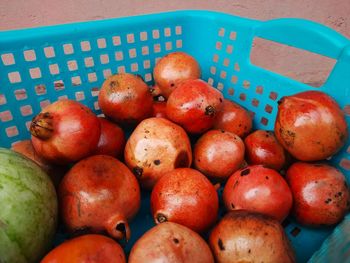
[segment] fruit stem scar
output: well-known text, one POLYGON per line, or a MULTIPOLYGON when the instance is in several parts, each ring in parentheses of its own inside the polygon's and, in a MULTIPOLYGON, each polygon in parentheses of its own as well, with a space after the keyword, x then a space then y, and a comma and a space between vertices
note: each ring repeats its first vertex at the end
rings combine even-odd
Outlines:
POLYGON ((159 223, 162 223, 168 221, 166 216, 164 214, 160 213, 158 213, 156 217, 156 221, 159 223))

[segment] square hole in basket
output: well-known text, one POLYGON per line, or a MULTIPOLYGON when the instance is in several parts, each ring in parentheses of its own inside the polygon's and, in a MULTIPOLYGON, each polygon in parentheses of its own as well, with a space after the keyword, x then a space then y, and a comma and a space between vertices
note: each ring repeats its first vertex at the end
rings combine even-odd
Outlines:
POLYGON ((225 79, 227 75, 226 71, 223 71, 223 69, 220 73, 220 78, 225 79))
POLYGON ((236 84, 238 81, 238 77, 236 76, 232 76, 231 78, 231 82, 234 84, 236 84))
POLYGON ((231 31, 229 37, 231 40, 236 40, 237 36, 237 33, 233 31, 231 31))
POLYGON ((119 51, 115 52, 115 60, 118 61, 122 61, 124 58, 123 52, 122 51, 119 51))
POLYGON ((141 50, 143 56, 144 55, 148 55, 149 53, 149 47, 147 46, 143 46, 141 50))
POLYGON ((273 107, 271 105, 267 104, 265 107, 265 112, 270 113, 273 111, 273 107))
POLYGON ((87 67, 92 67, 94 66, 94 62, 93 57, 86 57, 85 59, 84 57, 84 61, 85 67, 89 68, 87 67))
POLYGON ((3 105, 7 103, 7 102, 6 98, 4 94, 0 94, 0 105, 3 105))
POLYGON ((229 88, 228 90, 228 94, 232 96, 233 94, 234 96, 234 89, 233 88, 229 88))
POLYGON ((112 73, 111 69, 104 69, 103 71, 103 75, 106 80, 110 75, 111 77, 112 73))
POLYGON ((97 44, 98 48, 103 49, 101 48, 106 48, 106 39, 104 38, 100 38, 98 39, 97 40, 97 44))
POLYGON ((246 94, 244 93, 240 93, 239 98, 240 100, 245 101, 246 99, 246 94))
POLYGON ((220 57, 216 54, 214 54, 213 58, 213 62, 218 62, 219 58, 220 57))
POLYGON ((50 64, 49 66, 49 70, 52 75, 56 75, 60 73, 58 64, 50 64))
POLYGON ((35 61, 36 59, 36 54, 34 50, 26 50, 23 52, 25 60, 28 61, 35 61))
POLYGON ((349 116, 350 116, 350 105, 345 105, 345 107, 343 109, 344 113, 349 116))
POLYGON ((42 74, 41 76, 41 71, 39 67, 34 67, 36 68, 31 68, 29 69, 30 75, 32 79, 36 79, 41 78, 42 74))
POLYGON ((51 104, 50 100, 46 99, 48 100, 44 100, 39 103, 41 108, 42 109, 51 104))
POLYGON ((117 72, 120 73, 125 73, 125 66, 120 66, 117 68, 117 72))
POLYGON ((67 61, 67 66, 69 70, 70 71, 74 71, 78 69, 77 61, 75 60, 69 60, 71 61, 67 61))
POLYGON ((182 33, 182 26, 176 26, 175 29, 175 34, 177 35, 181 35, 182 33))
POLYGON ((28 95, 27 97, 27 93, 25 89, 17 89, 19 90, 15 90, 14 92, 16 100, 22 100, 27 99, 28 95))
POLYGON ((248 80, 244 80, 243 83, 243 87, 247 89, 250 87, 250 82, 248 80))
POLYGON ((128 35, 127 33, 127 43, 134 43, 135 41, 134 34, 133 33, 129 33, 128 35))
POLYGON ((13 54, 11 53, 5 53, 7 54, 2 54, 1 57, 3 64, 6 66, 15 64, 15 60, 13 54))
POLYGON ((63 100, 67 100, 68 98, 68 96, 66 95, 61 95, 63 96, 60 96, 59 95, 58 100, 62 101, 63 100))
POLYGON ((18 135, 19 134, 18 130, 16 126, 12 126, 7 128, 6 129, 6 135, 9 137, 13 137, 18 135))
POLYGON ((229 65, 230 61, 228 58, 225 58, 223 62, 223 65, 227 67, 229 65))
POLYGON ((260 123, 264 125, 265 126, 269 125, 268 124, 268 119, 264 117, 262 117, 260 121, 260 123))
POLYGON ((259 100, 254 98, 253 100, 252 98, 252 104, 254 107, 258 107, 259 105, 259 100))
POLYGON ((8 78, 11 84, 12 83, 17 83, 21 82, 21 77, 19 72, 17 71, 13 72, 9 72, 8 74, 8 78))
POLYGON ((152 35, 153 39, 158 39, 160 35, 159 32, 159 30, 157 29, 153 30, 152 31, 152 35))
POLYGON ((91 46, 89 41, 82 41, 80 42, 81 50, 85 52, 87 51, 90 51, 91 50, 91 46))
POLYGON ((208 84, 212 86, 213 86, 214 82, 214 79, 212 78, 208 78, 208 84))
POLYGON ((91 88, 91 95, 94 97, 98 96, 99 92, 99 88, 98 87, 95 87, 91 88))
POLYGON ((101 64, 108 64, 109 62, 109 58, 108 54, 104 54, 100 55, 100 60, 101 64))
POLYGON ((165 43, 165 49, 168 51, 172 49, 172 42, 169 41, 165 43))
POLYGON ((168 37, 171 36, 171 28, 167 27, 169 28, 164 28, 164 36, 168 37))
POLYGON ((134 48, 130 49, 129 50, 129 57, 131 58, 135 58, 137 56, 136 49, 134 48))
POLYGON ((77 91, 79 92, 75 92, 75 98, 78 102, 79 101, 85 100, 85 95, 83 91, 77 91))
POLYGON ((35 91, 37 95, 43 95, 47 93, 47 90, 45 85, 44 84, 40 84, 35 86, 35 91))
POLYGON ((5 122, 13 120, 13 117, 11 111, 7 110, 7 111, 0 112, 0 118, 1 122, 5 122))
POLYGON ((182 40, 180 39, 181 40, 176 40, 176 48, 181 48, 182 46, 182 40))
POLYGON ((44 53, 47 58, 51 58, 55 57, 55 52, 53 47, 49 46, 50 47, 45 47, 44 49, 44 53))
POLYGON ((339 165, 346 170, 350 171, 350 160, 348 159, 343 158, 340 162, 339 165))
POLYGON ((150 64, 150 60, 144 60, 143 63, 143 68, 145 69, 149 69, 151 65, 150 64))
POLYGON ((74 76, 71 78, 71 82, 73 86, 78 86, 82 84, 82 82, 80 76, 74 76))
POLYGON ((94 101, 94 109, 96 110, 100 110, 100 108, 97 100, 95 103, 94 101))
POLYGON ((69 55, 74 53, 74 49, 72 44, 68 43, 69 44, 64 44, 63 46, 64 54, 69 55))
POLYGON ((263 86, 260 85, 256 87, 256 93, 258 94, 262 94, 263 92, 263 86))
POLYGON ((217 50, 221 50, 222 48, 222 42, 218 41, 217 41, 215 46, 217 50))
POLYGON ((224 28, 220 28, 218 34, 219 36, 223 37, 225 34, 225 29, 224 28))
POLYGON ((216 74, 216 67, 215 66, 211 66, 210 69, 210 73, 214 75, 216 74))
POLYGON ((271 93, 270 91, 269 98, 272 100, 276 100, 278 96, 278 94, 276 92, 272 91, 271 93))
POLYGON ((58 81, 54 81, 54 89, 57 91, 63 90, 65 88, 64 83, 62 80, 56 80, 58 81))
POLYGON ((146 41, 148 39, 148 35, 147 32, 143 31, 144 32, 140 32, 140 40, 142 41, 146 41))
POLYGON ((159 53, 161 51, 161 47, 160 44, 154 44, 153 49, 155 53, 159 53))
POLYGON ((31 106, 29 105, 25 105, 21 107, 20 106, 20 111, 22 116, 28 116, 33 114, 33 111, 31 106))
POLYGON ((233 46, 231 45, 227 45, 226 47, 226 51, 229 55, 230 54, 233 52, 233 46))
POLYGON ((121 40, 120 36, 113 36, 112 38, 112 42, 114 46, 118 46, 121 45, 121 40))
POLYGON ((234 70, 239 72, 240 71, 240 67, 238 62, 237 61, 234 65, 234 70))
POLYGON ((138 70, 138 63, 132 63, 131 66, 131 71, 133 72, 137 72, 138 70))
POLYGON ((147 82, 152 80, 152 74, 150 73, 146 73, 145 76, 145 81, 147 82))
POLYGON ((224 87, 223 83, 219 82, 217 86, 217 89, 221 91, 222 91, 224 87))

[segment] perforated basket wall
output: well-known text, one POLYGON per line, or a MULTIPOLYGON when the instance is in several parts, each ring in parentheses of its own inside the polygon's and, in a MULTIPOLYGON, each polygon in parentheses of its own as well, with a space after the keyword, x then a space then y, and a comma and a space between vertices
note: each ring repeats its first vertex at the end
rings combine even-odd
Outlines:
MULTIPOLYGON (((45 106, 59 99, 69 98, 82 102, 99 114, 100 112, 97 102, 98 91, 105 78, 116 72, 128 72, 140 74, 148 83, 152 84, 152 70, 157 60, 168 52, 182 50, 194 56, 199 62, 203 71, 202 78, 223 92, 226 97, 239 103, 251 111, 254 116, 254 128, 273 129, 277 108, 277 101, 283 96, 314 88, 250 64, 249 58, 254 37, 259 37, 290 45, 336 59, 337 62, 327 82, 319 89, 333 96, 344 110, 348 124, 350 123, 350 41, 328 28, 309 21, 293 19, 282 19, 263 22, 241 18, 219 13, 202 11, 182 11, 160 14, 38 28, 34 29, 0 32, 0 146, 9 147, 16 141, 29 138, 28 126, 33 116, 45 106)), ((321 245, 324 239, 332 232, 333 228, 312 229, 300 226, 291 219, 285 221, 285 229, 297 253, 298 262, 305 262, 321 245)), ((145 195, 140 213, 132 224, 132 241, 126 246, 127 251, 135 240, 148 228, 153 225, 149 210, 148 196, 145 195)), ((329 161, 350 178, 350 148, 348 139, 346 146, 329 161)), ((349 219, 345 219, 340 229, 346 229, 349 219)), ((337 245, 333 254, 342 255, 336 251, 337 245)), ((327 250, 326 242, 323 248, 327 250)))

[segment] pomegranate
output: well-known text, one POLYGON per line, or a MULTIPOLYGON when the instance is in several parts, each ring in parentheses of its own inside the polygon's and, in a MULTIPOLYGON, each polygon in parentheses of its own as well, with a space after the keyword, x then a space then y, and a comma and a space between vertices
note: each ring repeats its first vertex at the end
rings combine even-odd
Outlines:
POLYGON ((244 159, 244 153, 245 149, 243 141, 236 135, 230 132, 226 132, 223 130, 210 130, 200 137, 195 146, 194 151, 194 164, 196 168, 207 176, 211 178, 224 180, 226 179, 242 166, 244 159))
POLYGON ((257 213, 240 210, 230 212, 223 217, 219 223, 215 226, 210 235, 209 243, 217 263, 246 262, 292 263, 296 262, 294 253, 287 237, 282 227, 279 222, 267 216, 257 213))
POLYGON ((281 222, 287 217, 292 206, 293 199, 291 191, 288 185, 282 176, 274 170, 260 165, 252 165, 237 171, 230 177, 225 186, 223 194, 223 199, 227 210, 237 210, 241 209, 261 213, 272 217, 281 222))
POLYGON ((25 140, 16 143, 12 146, 12 150, 21 154, 30 159, 36 163, 48 174, 54 185, 56 189, 67 170, 67 168, 63 166, 54 165, 48 162, 37 154, 34 149, 31 140, 25 140))
POLYGON ((141 122, 132 133, 126 144, 124 157, 126 163, 139 180, 142 187, 147 189, 151 189, 159 178, 168 172, 176 168, 185 167, 190 167, 192 160, 192 153, 189 139, 185 131, 179 126, 164 118, 150 118, 141 122))
POLYGON ((118 239, 126 238, 127 241, 130 236, 130 231, 128 221, 138 212, 140 205, 140 191, 138 183, 134 176, 125 165, 113 157, 104 155, 95 155, 82 160, 73 166, 63 179, 60 185, 59 192, 60 210, 62 215, 63 221, 70 232, 78 232, 84 230, 90 232, 101 232, 105 231, 112 237, 118 239))
POLYGON ((158 181, 153 189, 151 196, 151 208, 154 219, 157 224, 162 223, 166 221, 178 223, 187 227, 197 232, 202 232, 209 229, 209 227, 215 223, 218 212, 218 196, 215 188, 205 176, 198 171, 190 168, 179 168, 167 173, 161 178, 158 181))
POLYGON ((147 85, 140 76, 126 73, 119 73, 111 76, 104 81, 98 97, 98 103, 103 113, 108 117, 122 125, 133 125, 152 115, 152 109, 153 99, 150 91, 147 85))
POLYGON ((272 131, 257 130, 246 137, 244 141, 246 150, 246 154, 247 158, 249 164, 261 164, 272 169, 279 170, 283 168, 286 162, 286 158, 284 149, 279 143, 274 135, 272 131))
POLYGON ((290 96, 285 96, 279 101, 278 112, 275 124, 275 133, 278 140, 287 151, 297 159, 303 161, 315 161, 325 159, 337 153, 341 147, 345 144, 348 134, 347 126, 344 114, 337 103, 331 97, 324 93, 319 91, 306 91, 290 96))
POLYGON ((151 116, 156 117, 158 117, 167 118, 166 113, 166 102, 164 101, 158 101, 153 103, 153 115, 151 116))
POLYGON ((174 52, 164 56, 163 58, 158 61, 154 69, 153 74, 155 81, 156 85, 160 90, 160 94, 167 98, 180 83, 185 80, 192 79, 196 79, 200 78, 201 72, 200 67, 197 61, 193 57, 186 53, 182 52, 174 52))
POLYGON ((170 222, 165 222, 165 223, 155 226, 144 234, 134 245, 130 253, 129 263, 148 263, 159 262, 176 263, 180 262, 185 263, 214 263, 213 256, 207 243, 195 232, 184 226, 170 222))
POLYGON ((223 97, 222 93, 202 80, 198 79, 194 80, 189 80, 181 82, 175 90, 171 94, 168 99, 167 104, 166 113, 169 119, 181 125, 190 133, 201 133, 206 131, 211 128, 214 124, 215 119, 219 111, 221 111, 223 103, 223 97))
POLYGON ((349 192, 344 175, 339 171, 333 167, 326 164, 318 163, 314 164, 310 163, 296 162, 287 171, 286 179, 290 186, 294 198, 293 213, 297 220, 303 224, 312 226, 329 225, 333 225, 342 220, 342 219, 349 209, 350 201, 349 196, 349 192))
POLYGON ((66 241, 54 249, 49 253, 42 259, 41 263, 90 263, 108 263, 112 262, 119 263, 126 263, 126 260, 124 252, 120 245, 113 240, 107 237, 101 235, 91 234, 74 238, 66 241))
POLYGON ((239 105, 227 99, 224 99, 222 111, 218 112, 213 128, 216 129, 222 129, 226 131, 234 133, 242 138, 249 134, 252 128, 252 119, 248 111, 239 105))
POLYGON ((32 135, 32 143, 35 150, 41 157, 52 163, 61 164, 66 164, 77 161, 90 155, 95 151, 100 137, 100 124, 98 119, 89 108, 78 102, 71 100, 61 100, 53 103, 44 108, 41 113, 34 117, 30 126, 30 131, 32 135))
POLYGON ((116 124, 113 123, 103 118, 99 118, 100 123, 101 127, 101 133, 100 137, 95 154, 109 155, 113 157, 120 158, 123 156, 124 148, 126 140, 125 137, 123 130, 116 124))

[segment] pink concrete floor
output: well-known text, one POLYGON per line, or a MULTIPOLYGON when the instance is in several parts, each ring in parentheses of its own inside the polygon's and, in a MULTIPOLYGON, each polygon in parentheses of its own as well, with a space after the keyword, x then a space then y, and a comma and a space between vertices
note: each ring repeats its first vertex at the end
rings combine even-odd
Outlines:
MULTIPOLYGON (((62 0, 58 1, 50 0, 43 1, 39 0, 0 0, 0 30, 4 30, 39 26, 116 17, 183 9, 204 9, 220 11, 240 16, 264 20, 283 17, 294 17, 310 19, 328 26, 350 38, 350 0, 234 0, 203 1, 197 0, 176 0, 172 1, 158 0, 151 0, 147 1, 133 0, 126 1, 118 0, 62 0)), ((306 59, 296 51, 292 51, 287 54, 285 48, 273 48, 257 43, 257 54, 256 59, 257 63, 307 83, 317 83, 324 81, 331 66, 327 61, 321 61, 310 59, 306 59)))

